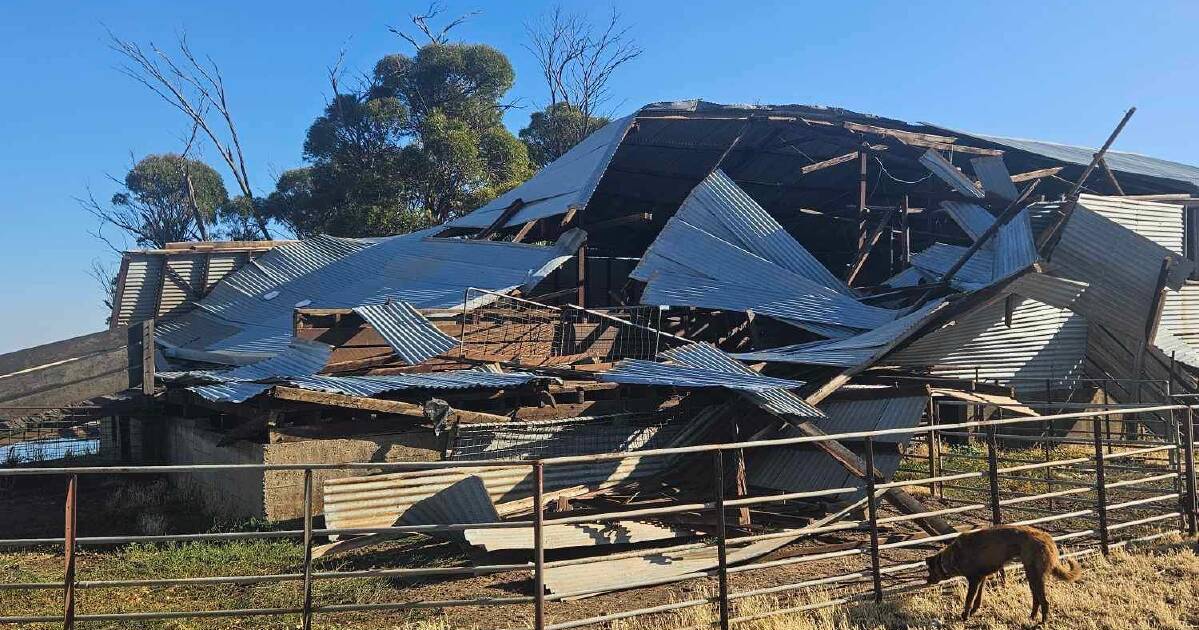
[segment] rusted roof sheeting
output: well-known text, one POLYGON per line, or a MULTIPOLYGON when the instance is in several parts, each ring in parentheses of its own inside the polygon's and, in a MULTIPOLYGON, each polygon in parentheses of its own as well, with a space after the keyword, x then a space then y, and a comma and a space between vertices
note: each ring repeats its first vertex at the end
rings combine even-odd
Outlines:
POLYGON ((440 330, 408 303, 388 301, 382 304, 353 307, 353 311, 359 315, 383 337, 394 351, 396 355, 409 365, 417 365, 431 358, 439 355, 459 345, 458 341, 440 330))

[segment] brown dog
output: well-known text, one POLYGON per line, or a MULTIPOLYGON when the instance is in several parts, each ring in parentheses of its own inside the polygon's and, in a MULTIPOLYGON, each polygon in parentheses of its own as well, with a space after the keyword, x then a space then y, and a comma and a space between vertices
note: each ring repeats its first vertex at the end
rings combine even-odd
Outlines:
POLYGON ((1031 618, 1035 619, 1039 608, 1043 622, 1048 619, 1049 605, 1045 592, 1045 581, 1047 574, 1072 583, 1081 575, 1081 568, 1074 559, 1059 560, 1057 547, 1051 537, 1044 531, 1029 526, 998 526, 964 533, 935 555, 925 559, 929 572, 928 583, 934 584, 953 576, 964 576, 969 584, 962 616, 963 621, 979 609, 987 577, 1001 570, 1008 560, 1019 559, 1023 564, 1032 594, 1033 604, 1031 618))

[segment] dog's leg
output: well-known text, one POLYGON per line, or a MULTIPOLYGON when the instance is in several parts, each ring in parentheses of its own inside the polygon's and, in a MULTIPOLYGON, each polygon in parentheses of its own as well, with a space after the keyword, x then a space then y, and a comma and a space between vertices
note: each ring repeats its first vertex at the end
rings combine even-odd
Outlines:
POLYGON ((971 609, 971 615, 978 611, 978 610, 981 605, 983 597, 983 593, 985 589, 988 576, 985 575, 980 578, 978 587, 975 594, 975 599, 971 609))
POLYGON ((1044 589, 1044 575, 1036 571, 1032 571, 1026 573, 1033 601, 1032 613, 1029 618, 1035 620, 1039 608, 1042 613, 1042 620, 1047 613, 1045 602, 1044 589))
POLYGON ((972 611, 971 607, 976 594, 979 588, 979 583, 975 577, 968 577, 968 591, 965 598, 962 616, 962 621, 967 621, 972 611))

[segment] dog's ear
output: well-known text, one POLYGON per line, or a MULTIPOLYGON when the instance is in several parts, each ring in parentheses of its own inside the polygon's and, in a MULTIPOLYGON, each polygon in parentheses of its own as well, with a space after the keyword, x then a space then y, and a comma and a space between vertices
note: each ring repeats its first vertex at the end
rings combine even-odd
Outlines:
POLYGON ((928 572, 928 581, 930 584, 938 582, 941 578, 939 574, 939 565, 935 556, 931 557, 927 557, 925 560, 928 572))

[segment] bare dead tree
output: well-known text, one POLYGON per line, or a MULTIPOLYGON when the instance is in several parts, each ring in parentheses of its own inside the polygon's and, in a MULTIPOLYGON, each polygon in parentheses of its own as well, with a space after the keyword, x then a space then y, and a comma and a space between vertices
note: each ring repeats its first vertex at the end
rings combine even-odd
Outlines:
POLYGON ((185 185, 187 200, 201 241, 211 241, 202 212, 198 205, 191 173, 190 160, 188 155, 193 146, 196 139, 199 126, 193 123, 189 137, 181 154, 180 166, 181 176, 185 185))
POLYGON ((95 280, 101 291, 102 299, 104 305, 110 313, 114 306, 116 295, 116 274, 112 266, 104 263, 98 259, 93 259, 87 273, 95 280))
POLYGON ((389 26, 387 30, 407 41, 418 50, 428 44, 443 45, 449 42, 449 32, 480 13, 478 10, 468 12, 450 20, 446 25, 438 29, 431 24, 446 10, 444 3, 439 0, 432 0, 423 14, 410 14, 409 18, 411 22, 428 42, 421 43, 416 36, 410 34, 397 27, 389 26))
POLYGON ((579 113, 583 122, 579 130, 555 130, 555 135, 561 142, 573 145, 594 130, 595 121, 607 113, 603 109, 610 97, 609 85, 612 75, 622 66, 640 56, 644 52, 630 36, 630 27, 623 24, 620 13, 613 7, 606 22, 600 27, 594 26, 584 14, 566 12, 560 4, 537 21, 524 24, 529 43, 525 46, 537 60, 548 91, 549 99, 546 109, 550 114, 560 104, 579 113))
MULTIPOLYGON (((220 68, 209 56, 202 63, 192 51, 184 34, 178 36, 178 59, 151 43, 146 51, 139 44, 121 39, 109 31, 110 47, 125 58, 127 62, 118 67, 121 72, 139 83, 187 116, 196 127, 204 132, 230 169, 242 195, 248 200, 253 200, 254 196, 245 162, 244 153, 228 100, 228 96, 220 68)), ((263 238, 271 238, 266 218, 255 210, 254 219, 263 238)))

